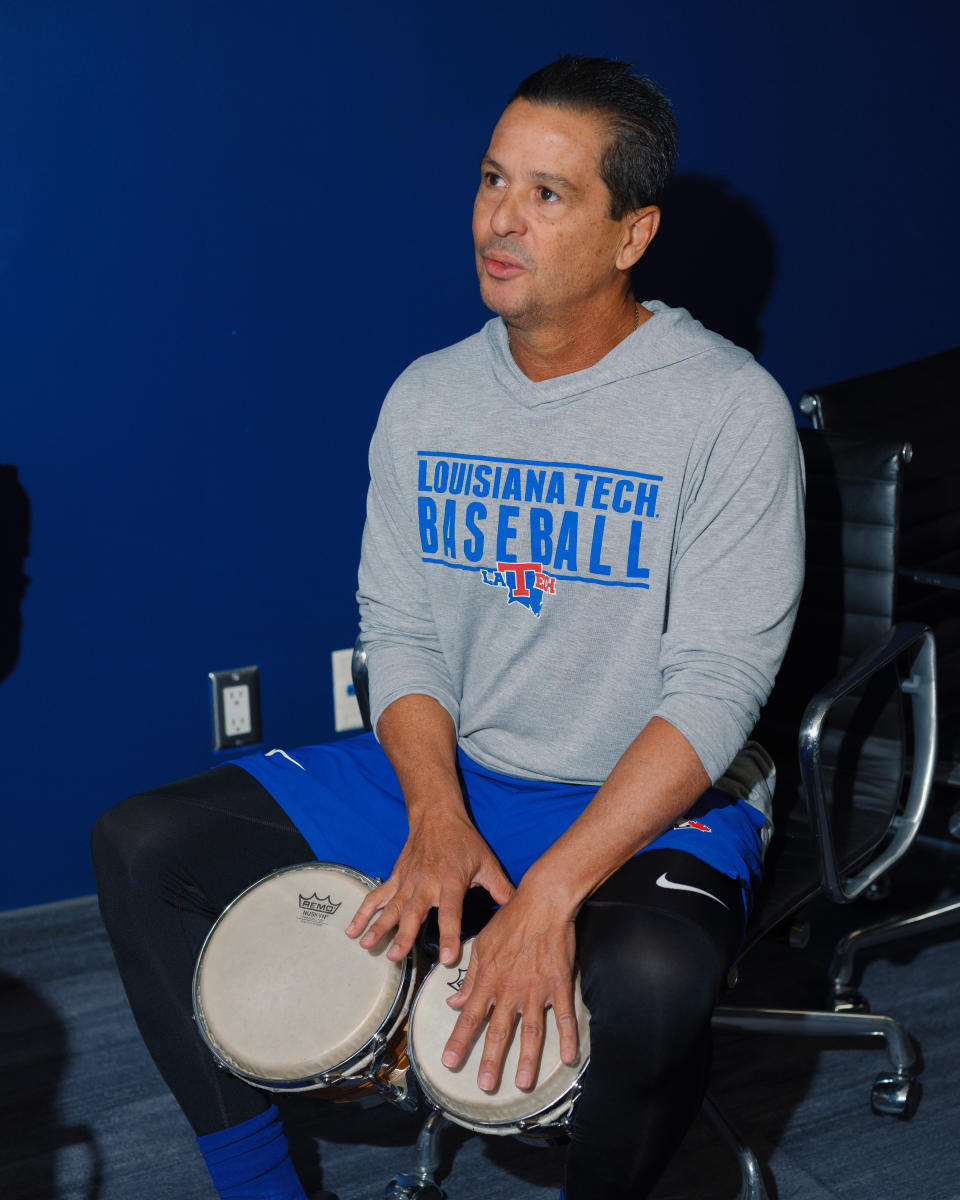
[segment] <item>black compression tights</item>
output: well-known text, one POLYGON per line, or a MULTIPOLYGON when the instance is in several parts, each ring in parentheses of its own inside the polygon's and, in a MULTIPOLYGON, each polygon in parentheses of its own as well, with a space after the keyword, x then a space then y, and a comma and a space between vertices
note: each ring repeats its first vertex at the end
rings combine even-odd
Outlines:
MULTIPOLYGON (((645 1196, 680 1141, 701 1103, 709 1056, 709 1019, 720 982, 739 945, 744 917, 739 885, 684 852, 663 850, 639 855, 614 874, 585 905, 578 920, 577 941, 585 1000, 591 1012, 591 1060, 576 1109, 567 1159, 565 1189, 567 1200, 618 1200, 645 1196), (656 883, 663 874, 702 891, 668 890, 656 883)), ((191 1007, 191 977, 202 942, 216 917, 244 888, 279 867, 314 860, 312 849, 261 785, 239 767, 226 766, 133 798, 106 813, 95 826, 92 845, 102 913, 131 1006, 147 1048, 197 1134, 206 1134, 240 1123, 266 1110, 271 1098, 218 1068, 196 1032, 191 1007)))

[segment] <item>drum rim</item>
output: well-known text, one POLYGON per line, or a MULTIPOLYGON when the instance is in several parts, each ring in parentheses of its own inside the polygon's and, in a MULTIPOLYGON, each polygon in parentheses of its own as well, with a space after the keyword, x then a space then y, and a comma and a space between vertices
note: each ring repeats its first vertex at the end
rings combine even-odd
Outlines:
POLYGON ((346 864, 327 861, 313 860, 273 870, 252 883, 234 898, 217 917, 204 939, 193 971, 192 996, 194 1021, 202 1039, 219 1066, 241 1079, 262 1089, 275 1092, 311 1090, 344 1082, 354 1083, 363 1076, 347 1076, 344 1072, 366 1064, 376 1052, 379 1042, 385 1044, 392 1038, 410 1007, 409 1002, 415 976, 415 948, 402 962, 396 990, 384 1021, 359 1049, 347 1058, 325 1070, 287 1080, 270 1079, 245 1070, 228 1059, 217 1045, 209 1028, 200 997, 200 981, 202 966, 209 942, 217 928, 231 910, 248 894, 269 880, 295 871, 324 868, 354 877, 372 890, 381 884, 381 880, 346 864))
MULTIPOLYGON (((510 1120, 486 1120, 451 1108, 449 1102, 440 1097, 424 1073, 417 1055, 413 1033, 415 1015, 418 1005, 425 994, 426 985, 431 975, 439 968, 448 968, 447 964, 437 962, 430 969, 418 990, 410 1009, 408 1019, 407 1054, 412 1072, 428 1103, 452 1121, 475 1132, 512 1135, 539 1124, 539 1117, 568 1115, 581 1090, 583 1076, 589 1064, 591 1054, 584 1055, 579 1070, 564 1092, 523 1117, 510 1120)), ((543 1128, 563 1124, 562 1119, 546 1122, 543 1128)), ((467 945, 476 939, 466 939, 462 945, 467 945)), ((589 1038, 589 1025, 586 1033, 589 1038)), ((583 1036, 580 1032, 581 1046, 583 1036)))

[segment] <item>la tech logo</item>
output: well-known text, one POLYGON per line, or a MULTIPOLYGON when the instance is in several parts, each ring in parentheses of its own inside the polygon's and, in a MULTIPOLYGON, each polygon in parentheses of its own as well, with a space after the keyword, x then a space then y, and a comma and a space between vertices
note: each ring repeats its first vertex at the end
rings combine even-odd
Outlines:
POLYGON ((529 609, 536 617, 540 617, 544 594, 555 595, 557 579, 543 572, 543 564, 539 562, 526 562, 520 563, 498 562, 496 571, 481 567, 481 579, 484 584, 507 588, 507 604, 519 603, 529 609))

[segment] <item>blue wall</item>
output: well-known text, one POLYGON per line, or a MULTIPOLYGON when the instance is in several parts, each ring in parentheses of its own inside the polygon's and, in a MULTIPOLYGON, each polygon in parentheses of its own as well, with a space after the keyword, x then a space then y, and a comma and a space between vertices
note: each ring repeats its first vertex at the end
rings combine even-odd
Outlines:
POLYGON ((365 486, 365 448, 384 389, 410 358, 470 333, 484 318, 473 275, 468 219, 478 160, 502 103, 521 76, 566 49, 632 58, 674 96, 681 127, 681 179, 645 284, 749 343, 790 392, 937 351, 957 342, 954 161, 956 5, 812 0, 807 6, 696 1, 653 9, 557 0, 548 8, 328 3, 303 0, 7 0, 0 8, 0 369, 3 391, 1 462, 16 466, 20 489, 8 487, 5 521, 15 523, 16 499, 29 501, 30 543, 18 659, 0 686, 4 849, 0 908, 91 892, 86 841, 94 817, 123 794, 211 766, 208 670, 260 664, 266 741, 286 745, 333 736, 329 652, 354 640, 354 579, 365 486))

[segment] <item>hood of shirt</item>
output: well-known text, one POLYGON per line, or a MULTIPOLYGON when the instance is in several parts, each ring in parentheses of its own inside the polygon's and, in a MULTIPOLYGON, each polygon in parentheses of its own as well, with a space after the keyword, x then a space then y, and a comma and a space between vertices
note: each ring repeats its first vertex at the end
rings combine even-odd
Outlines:
POLYGON ((658 300, 644 300, 642 306, 654 315, 619 343, 597 363, 580 371, 537 382, 530 379, 517 366, 510 349, 506 324, 497 316, 483 328, 495 377, 519 403, 530 408, 560 404, 582 396, 592 390, 634 376, 645 375, 721 348, 727 349, 745 358, 750 357, 720 335, 708 330, 685 309, 670 307, 658 300))

